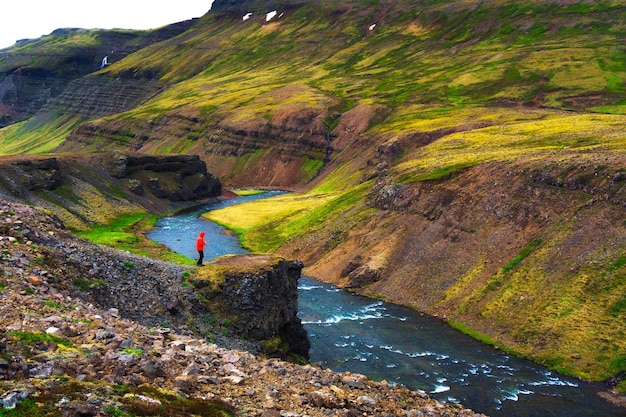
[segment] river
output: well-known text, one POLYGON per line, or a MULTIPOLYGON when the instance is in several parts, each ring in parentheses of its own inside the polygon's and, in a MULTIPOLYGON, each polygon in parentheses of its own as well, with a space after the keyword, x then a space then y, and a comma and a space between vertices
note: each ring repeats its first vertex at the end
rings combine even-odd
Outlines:
MULTIPOLYGON (((413 390, 421 390, 443 402, 458 402, 471 409, 495 417, 625 417, 626 410, 616 407, 597 396, 600 384, 582 382, 570 377, 558 374, 531 362, 501 352, 463 334, 437 319, 407 308, 355 295, 303 275, 299 282, 299 315, 311 341, 310 360, 337 371, 347 371, 364 374, 373 379, 404 385, 413 390)), ((207 261, 228 254, 247 253, 240 245, 237 237, 227 233, 218 225, 198 218, 201 213, 239 203, 281 194, 281 190, 268 192, 204 205, 177 215, 162 218, 148 236, 152 240, 163 243, 175 251, 192 258, 196 257, 195 240, 200 230, 205 230, 208 244, 204 255, 207 261)))

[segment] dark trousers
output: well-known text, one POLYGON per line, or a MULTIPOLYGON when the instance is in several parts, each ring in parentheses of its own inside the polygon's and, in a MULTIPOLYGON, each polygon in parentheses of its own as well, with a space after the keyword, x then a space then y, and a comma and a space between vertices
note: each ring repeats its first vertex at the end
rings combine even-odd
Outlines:
POLYGON ((199 259, 198 260, 197 265, 200 266, 203 264, 204 252, 203 250, 198 250, 199 255, 199 259))

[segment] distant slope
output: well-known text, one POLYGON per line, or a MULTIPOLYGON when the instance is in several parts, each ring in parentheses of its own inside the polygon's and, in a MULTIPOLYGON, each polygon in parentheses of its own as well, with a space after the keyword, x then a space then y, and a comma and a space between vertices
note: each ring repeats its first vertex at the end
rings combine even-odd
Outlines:
MULTIPOLYGON (((195 20, 189 20, 151 31, 111 30, 59 29, 38 39, 18 41, 14 46, 0 50, 0 127, 27 120, 43 109, 66 89, 69 83, 102 68, 105 57, 108 64, 114 63, 142 48, 180 34, 192 26, 195 20)), ((40 126, 35 126, 30 130, 38 130, 40 126)), ((71 109, 64 114, 72 113, 71 109)), ((30 140, 37 141, 40 137, 30 140)), ((85 109, 79 114, 85 114, 85 109)))

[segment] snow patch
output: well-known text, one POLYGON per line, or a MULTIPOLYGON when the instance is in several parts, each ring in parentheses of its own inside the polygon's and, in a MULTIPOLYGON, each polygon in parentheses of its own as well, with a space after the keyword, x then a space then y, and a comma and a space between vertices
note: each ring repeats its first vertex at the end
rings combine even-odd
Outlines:
POLYGON ((376 24, 373 24, 369 26, 369 31, 375 30, 374 29, 376 26, 376 24))
POLYGON ((249 13, 245 14, 242 18, 243 21, 245 21, 249 19, 252 15, 252 13, 249 13))
POLYGON ((266 21, 268 22, 273 18, 276 16, 277 12, 276 10, 273 11, 266 14, 266 21))

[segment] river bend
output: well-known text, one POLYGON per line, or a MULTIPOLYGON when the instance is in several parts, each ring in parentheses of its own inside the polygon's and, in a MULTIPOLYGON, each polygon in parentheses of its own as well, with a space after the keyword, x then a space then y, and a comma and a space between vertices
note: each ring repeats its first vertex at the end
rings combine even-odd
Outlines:
MULTIPOLYGON (((611 417, 626 416, 626 410, 616 407, 597 396, 600 384, 587 383, 556 373, 530 362, 501 352, 453 329, 444 322, 407 308, 355 295, 305 276, 299 281, 299 314, 311 342, 310 360, 336 371, 347 371, 364 374, 373 379, 404 385, 413 390, 421 390, 443 402, 458 402, 471 409, 496 417, 611 417)), ((240 245, 237 237, 227 233, 218 225, 199 218, 200 213, 230 205, 281 194, 281 191, 270 191, 262 194, 211 203, 177 215, 162 218, 148 235, 150 239, 165 244, 174 251, 193 258, 197 256, 195 240, 200 230, 205 231, 208 244, 204 254, 207 261, 223 255, 247 253, 240 245)))

